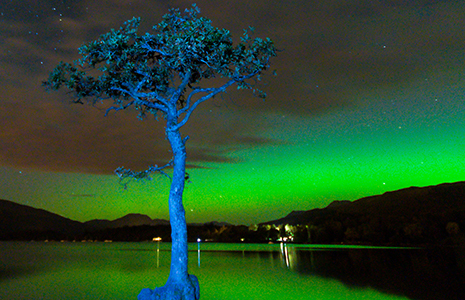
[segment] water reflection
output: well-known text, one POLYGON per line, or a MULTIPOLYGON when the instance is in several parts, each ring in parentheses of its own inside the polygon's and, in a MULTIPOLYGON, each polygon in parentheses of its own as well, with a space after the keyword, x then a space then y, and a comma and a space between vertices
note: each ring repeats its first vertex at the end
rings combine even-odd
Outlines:
POLYGON ((198 238, 197 243, 198 251, 197 249, 198 259, 198 266, 200 269, 200 257, 201 259, 200 252, 200 244, 201 240, 199 239, 198 238))
POLYGON ((160 241, 158 241, 157 244, 157 268, 159 268, 159 263, 160 249, 159 250, 160 246, 160 241))
MULTIPOLYGON (((465 299, 465 252, 463 248, 401 249, 352 249, 337 247, 329 248, 288 244, 261 245, 233 244, 193 243, 189 245, 189 268, 202 282, 203 299, 235 300, 240 299, 256 300, 347 299, 367 299, 388 300, 411 299, 416 300, 465 299)), ((162 242, 152 243, 75 244, 67 243, 0 243, 0 299, 46 299, 50 300, 67 299, 83 300, 98 299, 133 299, 142 288, 160 286, 164 284, 169 273, 171 244, 162 242)))
POLYGON ((463 248, 401 248, 397 249, 368 247, 362 248, 353 248, 332 246, 331 248, 289 244, 283 243, 267 247, 243 246, 234 250, 224 249, 216 249, 214 245, 208 243, 204 244, 197 242, 197 265, 200 269, 202 255, 208 267, 213 258, 226 256, 235 257, 247 261, 253 265, 258 265, 253 261, 260 261, 260 265, 266 263, 270 265, 284 268, 304 276, 336 279, 351 288, 358 289, 372 288, 382 292, 406 297, 416 300, 436 300, 440 299, 465 300, 465 252, 463 248))
POLYGON ((359 288, 371 287, 383 292, 398 295, 404 295, 412 299, 424 300, 453 299, 461 300, 465 299, 465 252, 463 248, 398 249, 350 249, 344 248, 322 249, 281 244, 280 249, 281 260, 285 267, 302 275, 313 276, 318 276, 337 279, 350 287, 359 288))

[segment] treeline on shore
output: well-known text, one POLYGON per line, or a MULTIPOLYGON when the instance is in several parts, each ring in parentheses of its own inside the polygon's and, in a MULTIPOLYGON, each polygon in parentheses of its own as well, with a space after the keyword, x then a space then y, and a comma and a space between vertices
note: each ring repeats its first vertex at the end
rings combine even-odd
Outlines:
MULTIPOLYGON (((403 224, 395 222, 389 222, 389 219, 371 218, 359 218, 347 216, 334 216, 327 219, 318 219, 311 223, 303 225, 263 224, 247 226, 241 225, 224 225, 208 224, 192 226, 188 226, 188 242, 195 242, 199 240, 208 242, 247 243, 261 243, 278 242, 316 244, 351 244, 400 246, 405 245, 465 245, 465 236, 457 222, 432 222, 425 220, 418 220, 403 224)), ((171 230, 169 225, 159 225, 155 226, 143 225, 141 226, 128 226, 117 228, 111 228, 78 234, 66 234, 54 231, 32 231, 16 232, 14 236, 1 236, 2 240, 29 240, 41 241, 45 240, 66 241, 103 241, 136 242, 160 240, 164 242, 171 242, 171 230)))

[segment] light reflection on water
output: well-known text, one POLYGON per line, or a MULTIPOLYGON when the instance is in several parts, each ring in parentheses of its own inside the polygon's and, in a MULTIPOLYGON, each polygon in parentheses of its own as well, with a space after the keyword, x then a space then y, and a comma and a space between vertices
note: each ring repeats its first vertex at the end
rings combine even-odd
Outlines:
MULTIPOLYGON (((189 245, 189 270, 199 278, 201 286, 201 299, 219 300, 240 299, 400 299, 428 299, 390 282, 397 276, 417 276, 404 273, 406 268, 421 272, 438 271, 441 267, 425 267, 424 254, 414 249, 353 249, 335 248, 330 251, 318 247, 296 246, 281 244, 265 245, 194 243, 189 245), (371 277, 381 277, 381 282, 371 277), (410 294, 411 298, 400 296, 410 294), (395 268, 400 268, 398 275, 395 268), (379 274, 374 273, 377 267, 379 274)), ((83 299, 134 299, 142 288, 164 285, 169 272, 170 258, 170 243, 24 243, 2 242, 0 246, 0 299, 83 299)), ((459 268, 450 271, 458 272, 463 283, 463 270, 459 268)), ((411 279, 405 279, 409 282, 417 282, 411 279)), ((463 291, 457 290, 458 296, 463 291)), ((425 278, 427 283, 432 279, 425 278)))

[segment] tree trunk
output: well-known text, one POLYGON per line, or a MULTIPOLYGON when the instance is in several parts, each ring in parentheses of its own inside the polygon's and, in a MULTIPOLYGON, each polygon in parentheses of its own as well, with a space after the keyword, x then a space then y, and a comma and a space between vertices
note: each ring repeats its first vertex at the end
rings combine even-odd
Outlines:
POLYGON ((198 300, 200 297, 198 279, 193 275, 188 275, 188 256, 187 233, 187 228, 185 216, 185 211, 182 202, 182 196, 184 187, 185 179, 186 149, 180 133, 178 129, 172 130, 169 124, 172 124, 168 118, 166 133, 172 149, 174 160, 174 167, 169 197, 169 211, 171 228, 172 244, 170 274, 165 286, 154 289, 143 289, 139 295, 137 300, 153 300, 157 299, 182 300, 198 300))

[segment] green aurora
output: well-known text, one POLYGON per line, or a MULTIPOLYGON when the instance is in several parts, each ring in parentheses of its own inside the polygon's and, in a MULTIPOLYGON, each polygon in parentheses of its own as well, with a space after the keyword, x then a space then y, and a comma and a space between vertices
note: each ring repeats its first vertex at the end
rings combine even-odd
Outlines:
MULTIPOLYGON (((278 70, 278 77, 268 76, 264 89, 269 93, 265 102, 234 91, 199 108, 191 127, 183 128, 183 133, 191 135, 187 145, 190 179, 183 196, 188 222, 226 221, 235 224, 253 224, 279 218, 294 210, 305 210, 323 207, 335 200, 351 200, 412 186, 425 186, 465 180, 465 163, 463 158, 465 122, 464 115, 465 70, 463 21, 465 17, 463 10, 446 1, 428 6, 420 4, 381 8, 363 12, 364 3, 345 6, 338 1, 329 6, 313 7, 296 3, 283 9, 278 3, 250 8, 255 14, 246 14, 237 24, 233 13, 225 18, 219 10, 202 1, 197 1, 204 15, 212 19, 217 27, 231 28, 238 35, 242 27, 255 26, 258 35, 270 36, 283 50, 271 64, 278 70), (291 15, 301 25, 293 29, 286 25, 291 15), (279 15, 275 22, 267 22, 274 14, 279 15)), ((78 221, 94 219, 115 219, 130 213, 142 213, 154 218, 168 219, 167 203, 169 180, 158 176, 151 182, 131 183, 125 190, 112 172, 117 166, 138 167, 169 159, 168 143, 161 134, 164 124, 150 119, 140 122, 134 112, 117 112, 104 119, 104 111, 85 106, 72 106, 66 95, 50 95, 41 90, 40 82, 59 60, 70 61, 81 42, 91 39, 137 14, 144 20, 158 19, 167 10, 160 4, 147 10, 137 3, 119 16, 111 14, 104 25, 95 21, 108 6, 97 9, 46 7, 39 11, 31 1, 28 7, 38 18, 32 19, 7 6, 0 15, 12 39, 0 46, 2 63, 8 71, 1 73, 3 94, 0 112, 2 148, 0 152, 0 198, 44 209, 78 221), (28 63, 14 53, 30 55, 28 63), (58 9, 63 15, 63 22, 57 20, 58 9), (46 30, 56 32, 41 39, 46 30), (39 28, 36 36, 30 33, 39 28)), ((228 11, 240 10, 244 1, 224 4, 228 11)), ((185 0, 180 7, 190 6, 185 0)))
MULTIPOLYGON (((262 222, 283 216, 293 210, 305 210, 325 206, 334 200, 351 200, 411 186, 424 186, 465 180, 465 162, 461 159, 465 143, 462 137, 464 131, 463 104, 455 98, 459 96, 430 89, 425 90, 421 104, 398 108, 396 104, 404 100, 395 94, 381 102, 374 103, 347 111, 330 114, 314 118, 280 116, 286 119, 279 131, 270 130, 264 137, 287 141, 283 144, 271 146, 257 146, 250 149, 238 149, 229 155, 239 163, 204 163, 203 168, 190 169, 191 182, 187 186, 184 198, 188 222, 202 222, 214 220, 226 221, 237 224, 249 224, 262 222)), ((75 220, 85 221, 94 218, 114 219, 129 213, 144 213, 151 217, 168 219, 167 194, 169 180, 162 176, 156 176, 154 181, 130 184, 125 190, 115 175, 100 175, 42 172, 4 168, 3 189, 3 199, 24 199, 21 203, 44 208, 75 220)), ((403 97, 414 97, 404 92, 403 97)), ((276 121, 278 116, 269 116, 276 121)))

